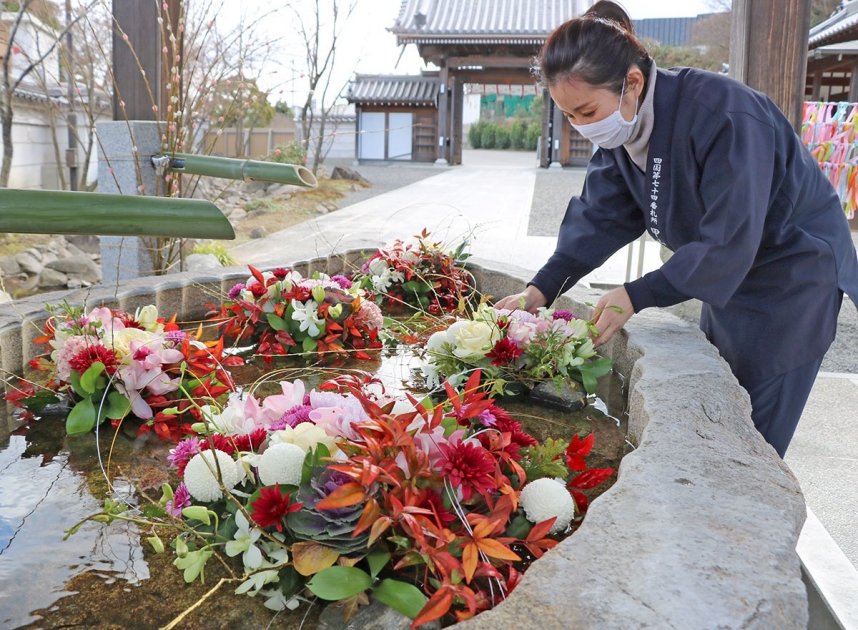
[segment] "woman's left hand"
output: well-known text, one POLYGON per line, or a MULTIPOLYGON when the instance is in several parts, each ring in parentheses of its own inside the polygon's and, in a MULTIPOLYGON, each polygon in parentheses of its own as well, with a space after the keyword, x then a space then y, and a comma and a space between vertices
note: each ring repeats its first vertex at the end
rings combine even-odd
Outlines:
POLYGON ((617 331, 621 329, 635 312, 625 287, 619 287, 604 294, 597 304, 595 309, 593 321, 599 332, 598 336, 593 340, 596 346, 602 345, 610 340, 617 331))

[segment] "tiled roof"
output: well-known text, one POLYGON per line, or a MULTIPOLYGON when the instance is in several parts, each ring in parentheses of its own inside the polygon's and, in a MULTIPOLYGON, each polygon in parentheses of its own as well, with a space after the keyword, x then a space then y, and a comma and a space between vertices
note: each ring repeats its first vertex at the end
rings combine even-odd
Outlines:
POLYGON ((497 43, 521 42, 529 44, 542 42, 552 30, 565 21, 583 13, 593 2, 589 0, 402 0, 399 16, 395 24, 390 30, 397 35, 398 43, 457 43, 478 40, 482 42, 497 43))
POLYGON ((831 17, 812 28, 809 33, 809 45, 811 49, 822 45, 847 41, 853 39, 858 25, 858 0, 853 0, 846 3, 839 9, 833 13, 831 17))
POLYGON ((421 75, 357 75, 355 80, 351 84, 346 98, 351 103, 362 105, 436 105, 440 81, 437 73, 428 73, 421 75))
POLYGON ((641 39, 653 40, 664 45, 681 46, 688 44, 691 39, 693 25, 701 16, 696 17, 655 18, 634 20, 633 23, 636 35, 641 39))

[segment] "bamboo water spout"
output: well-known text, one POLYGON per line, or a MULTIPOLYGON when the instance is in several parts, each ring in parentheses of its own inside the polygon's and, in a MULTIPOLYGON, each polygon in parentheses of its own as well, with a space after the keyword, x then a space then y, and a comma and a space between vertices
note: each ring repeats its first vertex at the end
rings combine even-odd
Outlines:
POLYGON ((152 161, 157 171, 168 170, 182 173, 248 181, 265 181, 313 188, 317 186, 317 180, 310 170, 302 166, 271 162, 177 153, 169 155, 153 156, 152 161))
POLYGON ((203 200, 179 198, 136 196, 98 193, 32 190, 0 189, 0 232, 47 234, 72 234, 196 238, 231 240, 235 238, 234 230, 228 220, 214 204, 203 200))

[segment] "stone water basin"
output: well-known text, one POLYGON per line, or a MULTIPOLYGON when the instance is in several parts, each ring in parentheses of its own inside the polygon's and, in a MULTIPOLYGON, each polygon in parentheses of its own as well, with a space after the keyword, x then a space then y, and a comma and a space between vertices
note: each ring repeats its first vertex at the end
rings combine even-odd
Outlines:
MULTIPOLYGON (((98 436, 65 437, 62 417, 48 416, 22 425, 7 412, 0 420, 0 628, 58 628, 62 627, 147 628, 164 626, 199 599, 227 573, 213 561, 206 568, 206 584, 184 585, 180 571, 171 566, 173 554, 154 554, 144 540, 152 533, 120 521, 107 526, 89 522, 65 542, 62 532, 99 508, 110 487, 106 479, 111 479, 113 495, 145 506, 145 494, 157 501, 162 483, 173 480, 165 459, 170 446, 153 438, 134 439, 131 429, 116 434, 105 425, 98 436)), ((581 410, 573 413, 537 407, 526 400, 504 401, 503 405, 537 440, 596 432, 595 447, 587 461, 590 467, 617 467, 627 447, 623 386, 617 377, 605 377, 597 397, 581 410)), ((272 367, 256 361, 232 370, 237 380, 262 395, 274 392, 278 381, 302 378, 311 387, 332 376, 361 369, 378 375, 389 390, 413 389, 412 370, 419 360, 410 350, 384 351, 380 360, 305 367, 290 360, 276 361, 272 367)), ((207 627, 212 628, 315 627, 320 607, 311 604, 276 615, 262 606, 262 601, 234 595, 228 585, 176 626, 182 628, 207 627)), ((614 479, 591 492, 591 497, 606 491, 614 479)))

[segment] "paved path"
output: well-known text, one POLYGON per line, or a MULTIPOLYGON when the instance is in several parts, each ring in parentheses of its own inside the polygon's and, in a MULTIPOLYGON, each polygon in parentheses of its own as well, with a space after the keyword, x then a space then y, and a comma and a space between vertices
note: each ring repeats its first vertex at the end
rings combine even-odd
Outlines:
MULTIPOLYGON (((561 219, 566 197, 583 183, 582 169, 547 171, 536 169, 531 153, 465 152, 463 167, 438 168, 436 175, 424 171, 425 178, 259 240, 248 242, 231 250, 235 257, 245 263, 276 263, 285 259, 308 258, 328 254, 345 235, 360 245, 373 246, 429 228, 435 236, 453 243, 467 235, 473 235, 471 251, 481 258, 515 264, 531 271, 537 270, 554 249, 556 227, 561 219)), ((809 506, 853 564, 858 567, 858 530, 855 526, 858 503, 858 374, 821 372, 786 459, 802 485, 809 506)), ((628 250, 623 250, 583 281, 596 285, 621 283, 625 279, 628 250)), ((858 365, 853 356, 858 350, 855 326, 843 326, 836 345, 837 365, 858 365)), ((650 240, 644 247, 643 268, 644 272, 660 266, 657 244, 650 240)), ((843 314, 851 323, 855 318, 854 307, 847 299, 843 314)), ((637 268, 638 246, 634 245, 632 261, 637 268)))

